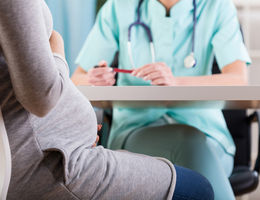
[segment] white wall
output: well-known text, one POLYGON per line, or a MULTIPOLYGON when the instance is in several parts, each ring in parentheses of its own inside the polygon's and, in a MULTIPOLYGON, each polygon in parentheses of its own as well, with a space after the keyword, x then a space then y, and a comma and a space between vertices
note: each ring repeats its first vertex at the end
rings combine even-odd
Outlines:
POLYGON ((233 0, 235 3, 238 9, 238 14, 242 27, 245 39, 246 44, 248 48, 253 62, 249 69, 249 76, 250 84, 255 85, 260 85, 260 0, 233 0))

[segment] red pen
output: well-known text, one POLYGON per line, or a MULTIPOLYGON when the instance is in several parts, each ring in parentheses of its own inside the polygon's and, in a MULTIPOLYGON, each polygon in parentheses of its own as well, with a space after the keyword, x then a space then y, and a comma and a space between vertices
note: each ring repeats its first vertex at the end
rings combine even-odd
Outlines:
POLYGON ((123 69, 113 68, 113 71, 119 73, 130 73, 130 74, 134 71, 132 70, 127 70, 123 69))
MULTIPOLYGON (((132 70, 127 70, 123 69, 113 68, 113 72, 120 73, 128 73, 130 74, 134 71, 132 70)), ((94 66, 94 68, 103 67, 101 66, 94 66)))

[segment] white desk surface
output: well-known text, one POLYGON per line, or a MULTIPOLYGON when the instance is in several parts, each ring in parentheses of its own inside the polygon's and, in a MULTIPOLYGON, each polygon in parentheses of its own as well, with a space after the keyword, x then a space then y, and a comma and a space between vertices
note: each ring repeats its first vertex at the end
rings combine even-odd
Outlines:
POLYGON ((260 86, 182 86, 172 87, 150 86, 131 86, 109 87, 79 86, 78 88, 91 102, 93 106, 104 108, 113 106, 126 107, 181 107, 204 108, 236 109, 244 109, 249 108, 256 109, 260 108, 260 86))

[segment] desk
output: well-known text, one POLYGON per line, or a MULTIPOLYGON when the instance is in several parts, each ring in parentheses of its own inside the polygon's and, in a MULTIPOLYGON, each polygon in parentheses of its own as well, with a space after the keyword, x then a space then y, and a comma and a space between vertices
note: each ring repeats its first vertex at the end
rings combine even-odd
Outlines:
POLYGON ((256 109, 260 109, 260 86, 182 86, 172 87, 150 86, 128 86, 112 87, 104 86, 106 87, 80 86, 78 88, 91 102, 93 106, 101 108, 106 108, 114 106, 123 107, 179 107, 202 108, 234 109, 248 109, 246 108, 256 109))

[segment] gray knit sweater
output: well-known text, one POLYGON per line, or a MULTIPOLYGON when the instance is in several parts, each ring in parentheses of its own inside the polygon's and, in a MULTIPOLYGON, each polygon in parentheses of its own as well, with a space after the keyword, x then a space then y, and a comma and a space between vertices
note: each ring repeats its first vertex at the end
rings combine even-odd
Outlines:
POLYGON ((92 144, 96 141, 97 125, 95 114, 89 102, 74 86, 69 78, 68 67, 66 62, 61 56, 53 54, 50 49, 49 40, 52 30, 52 19, 44 0, 0 0, 0 103, 10 143, 12 158, 12 176, 8 196, 10 200, 23 200, 56 199, 63 200, 78 199, 119 200, 124 199, 153 200, 171 199, 174 190, 176 179, 175 169, 172 164, 167 161, 139 155, 107 150, 102 147, 91 148, 92 144))

